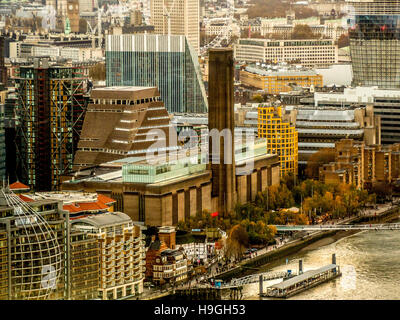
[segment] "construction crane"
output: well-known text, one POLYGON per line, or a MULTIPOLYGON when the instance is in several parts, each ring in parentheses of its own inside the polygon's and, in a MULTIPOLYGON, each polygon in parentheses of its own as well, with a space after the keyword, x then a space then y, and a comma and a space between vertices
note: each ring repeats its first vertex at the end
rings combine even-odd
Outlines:
POLYGON ((202 55, 206 53, 209 48, 218 47, 220 47, 222 42, 225 40, 227 41, 225 42, 229 42, 232 32, 232 23, 233 25, 235 7, 234 6, 234 0, 227 0, 227 12, 224 25, 222 26, 214 39, 209 43, 200 48, 200 52, 202 55))
MULTIPOLYGON (((170 18, 171 12, 173 9, 175 4, 175 0, 173 0, 172 4, 168 10, 167 6, 165 4, 165 0, 163 0, 163 16, 167 18, 167 25, 168 35, 171 35, 171 27, 170 18)), ((163 34, 165 34, 164 23, 163 25, 163 34)))

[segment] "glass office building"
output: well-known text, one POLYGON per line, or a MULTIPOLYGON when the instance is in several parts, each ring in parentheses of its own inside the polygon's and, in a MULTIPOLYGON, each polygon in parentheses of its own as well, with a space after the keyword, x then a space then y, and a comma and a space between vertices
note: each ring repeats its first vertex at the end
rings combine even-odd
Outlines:
POLYGON ((400 88, 400 0, 350 0, 349 2, 352 14, 349 18, 350 26, 349 32, 350 38, 350 48, 353 70, 353 86, 377 86, 380 88, 400 88))
POLYGON ((188 43, 184 35, 158 35, 136 34, 134 35, 108 35, 106 41, 106 86, 157 86, 167 109, 170 113, 181 112, 199 113, 207 111, 207 99, 196 52, 188 43))

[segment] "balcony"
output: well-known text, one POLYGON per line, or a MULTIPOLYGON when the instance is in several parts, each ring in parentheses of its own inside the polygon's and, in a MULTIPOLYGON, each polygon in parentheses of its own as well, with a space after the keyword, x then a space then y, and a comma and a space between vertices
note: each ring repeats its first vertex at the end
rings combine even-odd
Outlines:
POLYGON ((167 279, 171 278, 175 276, 175 273, 172 269, 171 271, 164 271, 163 276, 163 278, 167 279))
POLYGON ((188 267, 186 266, 188 265, 183 265, 181 266, 176 268, 176 271, 182 270, 188 267))
POLYGON ((114 273, 115 273, 115 267, 111 267, 113 268, 108 268, 106 271, 106 275, 110 275, 114 273))

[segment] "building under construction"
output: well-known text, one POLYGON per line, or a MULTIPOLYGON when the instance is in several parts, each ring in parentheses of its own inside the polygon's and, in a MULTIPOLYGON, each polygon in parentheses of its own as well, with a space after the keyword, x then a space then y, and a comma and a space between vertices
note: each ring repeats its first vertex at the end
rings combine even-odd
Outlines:
POLYGON ((32 189, 37 191, 58 189, 60 177, 70 171, 72 167, 74 154, 78 143, 86 108, 85 103, 86 84, 87 80, 83 67, 60 66, 56 65, 50 66, 46 60, 35 60, 33 65, 19 67, 15 79, 17 98, 16 114, 19 119, 19 125, 16 129, 17 176, 19 180, 29 185, 32 189))

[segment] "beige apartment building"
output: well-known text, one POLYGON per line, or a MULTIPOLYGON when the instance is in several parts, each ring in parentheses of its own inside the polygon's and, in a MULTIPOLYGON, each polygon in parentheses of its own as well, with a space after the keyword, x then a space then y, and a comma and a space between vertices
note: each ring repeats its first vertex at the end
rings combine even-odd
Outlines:
POLYGON ((120 212, 99 214, 75 220, 72 223, 75 229, 87 232, 91 236, 95 238, 99 241, 100 253, 100 280, 98 292, 98 298, 105 300, 119 299, 125 297, 139 294, 143 292, 144 266, 144 246, 140 227, 134 224, 128 215, 120 212))
POLYGON ((400 143, 389 145, 372 145, 368 146, 363 142, 350 139, 343 139, 335 143, 335 162, 323 165, 319 170, 319 179, 325 183, 342 183, 353 184, 360 188, 367 188, 376 183, 381 183, 390 184, 400 178, 400 143))
POLYGON ((155 28, 155 34, 185 35, 188 41, 198 54, 199 53, 200 43, 200 38, 199 31, 200 33, 199 20, 199 0, 151 0, 150 4, 151 12, 151 23, 155 28))

